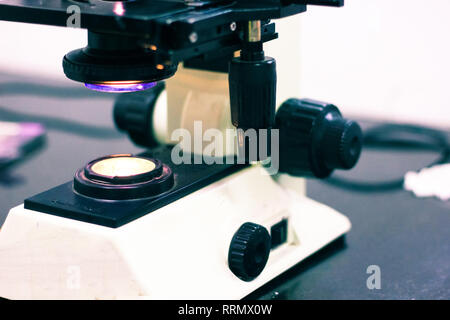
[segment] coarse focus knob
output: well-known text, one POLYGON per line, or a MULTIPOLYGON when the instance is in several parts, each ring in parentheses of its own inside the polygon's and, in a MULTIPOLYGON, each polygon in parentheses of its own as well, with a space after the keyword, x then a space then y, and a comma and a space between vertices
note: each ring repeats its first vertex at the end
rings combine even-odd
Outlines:
POLYGON ((229 87, 231 114, 232 124, 238 129, 238 154, 245 157, 245 162, 259 161, 264 160, 270 156, 270 131, 273 127, 275 118, 276 96, 276 63, 274 59, 269 57, 264 57, 263 51, 249 52, 243 51, 241 57, 235 58, 230 62, 229 69, 229 87), (252 141, 244 134, 248 130, 254 130, 257 141, 252 141), (257 148, 256 155, 252 155, 250 150, 254 145, 257 148))
POLYGON ((314 176, 320 178, 324 178, 330 175, 334 169, 351 169, 357 162, 361 152, 363 135, 360 127, 356 122, 343 118, 337 107, 331 104, 308 99, 289 99, 281 105, 276 114, 276 126, 280 131, 280 143, 279 147, 280 157, 280 171, 299 176, 314 176))
POLYGON ((263 270, 267 262, 269 256, 271 245, 271 238, 266 228, 255 223, 247 222, 242 225, 234 235, 229 248, 228 261, 229 267, 232 272, 243 281, 250 281, 256 278, 263 270))
POLYGON ((153 132, 153 113, 156 102, 160 94, 165 88, 164 82, 159 82, 156 86, 148 90, 137 92, 120 94, 115 102, 113 114, 115 123, 119 130, 127 132, 132 141, 138 145, 146 147, 153 147, 159 145, 153 132))
POLYGON ((229 76, 230 101, 232 122, 235 127, 245 129, 263 129, 272 128, 274 121, 276 101, 276 64, 274 59, 269 57, 264 57, 263 59, 254 61, 249 61, 238 58, 233 59, 230 63, 229 76))

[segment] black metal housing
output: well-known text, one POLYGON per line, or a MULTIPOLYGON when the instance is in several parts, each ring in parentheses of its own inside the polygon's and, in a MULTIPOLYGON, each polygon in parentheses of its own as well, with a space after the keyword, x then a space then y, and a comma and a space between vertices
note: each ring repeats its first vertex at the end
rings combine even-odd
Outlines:
MULTIPOLYGON (((92 31, 107 34, 129 36, 139 39, 146 44, 156 46, 162 60, 174 63, 214 52, 218 49, 223 54, 241 49, 240 37, 241 33, 240 22, 255 20, 267 21, 297 14, 306 11, 306 4, 313 4, 337 6, 343 5, 343 0, 234 0, 185 1, 161 0, 110 1, 96 0, 62 0, 40 1, 4 0, 0 2, 0 20, 50 25, 68 27, 68 20, 74 13, 73 8, 79 8, 80 14, 79 19, 80 27, 92 31), (115 9, 119 2, 123 11, 119 12, 115 9)), ((273 29, 270 36, 266 36, 264 41, 268 41, 276 37, 273 29)))

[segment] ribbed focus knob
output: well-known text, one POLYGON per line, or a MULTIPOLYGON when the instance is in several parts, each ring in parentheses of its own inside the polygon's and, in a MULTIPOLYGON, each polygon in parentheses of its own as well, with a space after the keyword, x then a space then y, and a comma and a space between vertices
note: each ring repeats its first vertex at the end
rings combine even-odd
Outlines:
POLYGON ((238 130, 238 154, 244 157, 246 162, 259 161, 264 160, 270 156, 270 131, 274 125, 276 101, 276 63, 274 59, 270 57, 264 57, 263 52, 259 52, 260 55, 251 56, 235 58, 230 62, 229 69, 229 87, 231 114, 232 125, 243 130, 238 130), (251 141, 244 133, 249 129, 254 130, 257 140, 251 141), (251 155, 251 149, 254 145, 257 148, 256 155, 251 155), (265 145, 265 151, 260 147, 265 145))
POLYGON ((235 58, 230 62, 229 75, 229 83, 231 114, 232 122, 235 127, 245 129, 263 129, 272 128, 274 123, 276 100, 276 63, 274 59, 266 56, 263 60, 247 61, 240 58, 235 58))
POLYGON ((279 109, 276 115, 276 126, 280 131, 280 171, 299 176, 315 176, 319 178, 324 178, 330 175, 334 169, 351 169, 358 161, 362 147, 362 131, 357 123, 343 118, 337 107, 331 104, 307 99, 288 99, 279 109))
POLYGON ((243 281, 250 281, 256 278, 263 270, 267 262, 269 256, 271 244, 271 238, 266 228, 258 224, 247 222, 242 225, 234 235, 229 248, 228 261, 229 267, 232 272, 243 281))
POLYGON ((119 95, 114 104, 114 121, 119 130, 127 132, 132 141, 138 145, 146 147, 153 147, 159 144, 153 134, 153 111, 157 100, 160 94, 164 89, 164 83, 160 82, 153 88, 141 92, 125 93, 119 95))

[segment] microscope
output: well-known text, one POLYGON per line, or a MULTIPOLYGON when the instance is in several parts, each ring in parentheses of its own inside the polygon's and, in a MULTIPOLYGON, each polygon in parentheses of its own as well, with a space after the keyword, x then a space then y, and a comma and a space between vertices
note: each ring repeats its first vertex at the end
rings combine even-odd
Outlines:
MULTIPOLYGON (((305 12, 308 5, 343 6, 343 0, 61 0, 44 1, 2 0, 0 4, 0 20, 68 27, 69 23, 88 30, 87 47, 69 52, 63 59, 63 71, 68 78, 85 84, 87 89, 119 93, 114 106, 114 120, 118 128, 127 133, 133 142, 147 150, 139 155, 126 154, 100 155, 75 172, 73 180, 31 197, 11 210, 0 233, 0 297, 15 299, 237 299, 243 298, 349 231, 351 224, 345 216, 335 210, 306 197, 304 177, 326 178, 336 169, 352 169, 360 156, 363 133, 356 122, 343 118, 337 107, 331 104, 308 99, 297 99, 291 89, 289 72, 298 72, 286 69, 277 77, 276 59, 265 55, 264 44, 279 37, 273 21, 305 12)), ((297 37, 297 30, 288 30, 287 39, 297 37)))

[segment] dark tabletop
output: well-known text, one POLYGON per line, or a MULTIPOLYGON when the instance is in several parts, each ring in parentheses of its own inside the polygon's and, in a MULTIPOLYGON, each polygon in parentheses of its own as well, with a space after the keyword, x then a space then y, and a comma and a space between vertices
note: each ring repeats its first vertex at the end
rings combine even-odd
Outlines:
MULTIPOLYGON (((347 215, 352 223, 352 229, 344 239, 334 243, 256 292, 249 298, 316 299, 450 299, 450 202, 443 202, 433 198, 418 199, 405 190, 373 193, 358 192, 341 189, 318 180, 307 180, 308 195, 312 198, 326 204, 347 215), (366 281, 369 276, 366 272, 369 265, 378 265, 381 272, 381 289, 368 290, 366 281)), ((47 142, 43 149, 7 172, 0 172, 0 226, 11 208, 22 203, 24 199, 72 179, 74 172, 89 161, 100 156, 115 153, 135 153, 142 150, 133 145, 126 137, 115 130, 112 119, 113 96, 92 93, 69 81, 53 83, 47 81, 0 74, 0 121, 39 121, 47 126, 47 142), (47 86, 56 85, 56 90, 47 86)), ((361 179, 381 179, 401 176, 406 170, 418 169, 430 162, 436 155, 431 153, 364 151, 358 166, 344 176, 361 179)))

